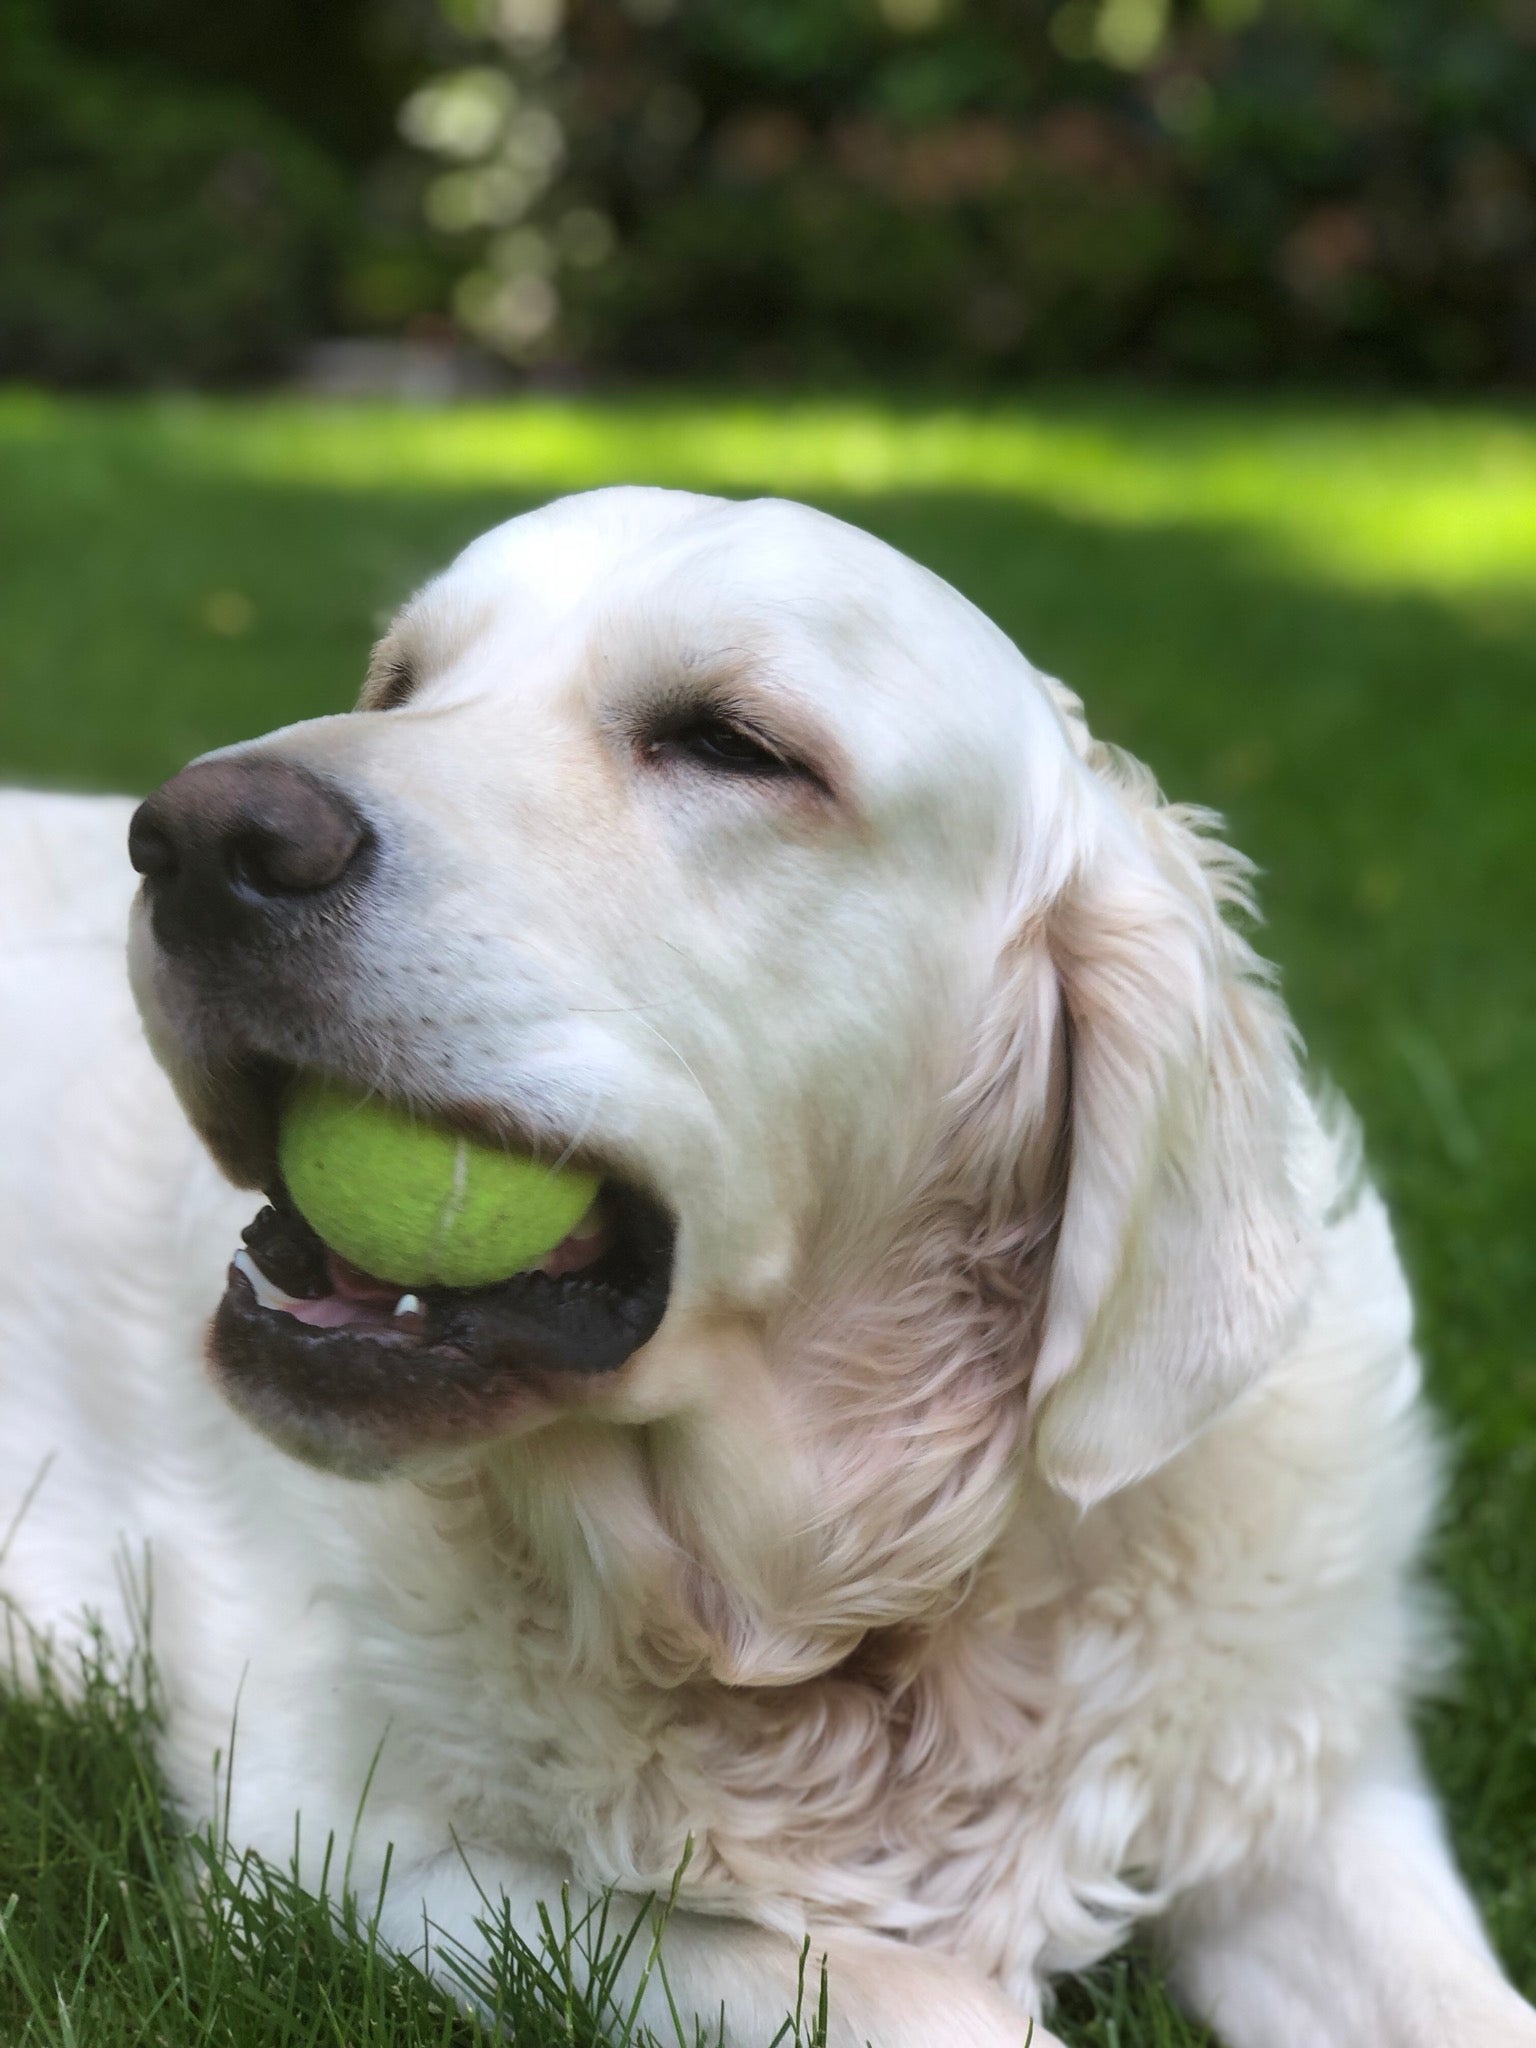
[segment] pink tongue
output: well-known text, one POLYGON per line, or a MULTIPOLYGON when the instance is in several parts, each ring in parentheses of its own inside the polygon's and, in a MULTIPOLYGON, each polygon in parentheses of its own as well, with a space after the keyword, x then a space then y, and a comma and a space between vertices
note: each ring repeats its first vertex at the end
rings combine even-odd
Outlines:
MULTIPOLYGON (((307 1325, 320 1328, 363 1327, 398 1327, 394 1313, 397 1301, 408 1291, 399 1284, 374 1278, 327 1247, 327 1274, 332 1292, 318 1299, 293 1299, 285 1304, 285 1312, 307 1325)), ((595 1218, 586 1231, 579 1229, 560 1243, 541 1263, 542 1270, 553 1277, 577 1271, 593 1263, 606 1247, 607 1233, 595 1218)))
POLYGON ((354 1325, 379 1326, 392 1322, 394 1305, 404 1291, 400 1286, 369 1276, 332 1251, 327 1251, 327 1266, 332 1292, 318 1299, 294 1301, 288 1311, 298 1320, 313 1327, 334 1328, 354 1325))

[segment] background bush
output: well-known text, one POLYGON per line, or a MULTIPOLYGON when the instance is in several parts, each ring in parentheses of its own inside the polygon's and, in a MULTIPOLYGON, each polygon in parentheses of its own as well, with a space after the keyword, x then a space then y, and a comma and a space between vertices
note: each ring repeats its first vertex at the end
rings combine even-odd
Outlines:
POLYGON ((1516 0, 573 0, 463 0, 467 26, 482 26, 481 65, 452 72, 409 104, 407 126, 446 161, 427 202, 466 253, 460 313, 511 353, 646 370, 990 374, 1107 367, 1255 377, 1331 375, 1450 380, 1522 377, 1536 367, 1536 4, 1516 0))
POLYGON ((1514 382, 1536 378, 1536 0, 325 0, 241 0, 0 0, 10 42, 0 99, 0 368, 62 380, 211 381, 283 370, 303 340, 330 332, 444 332, 450 319, 515 362, 552 372, 804 379, 891 377, 1003 383, 1065 370, 1283 381, 1514 382))
MULTIPOLYGON (((369 32, 385 18, 376 0, 245 0, 235 9, 165 0, 0 0, 0 373, 64 384, 217 384, 284 373, 305 341, 329 331, 392 326, 442 302, 449 270, 420 226, 420 181, 394 144, 395 107, 404 85, 391 63, 369 61, 369 32)), ((437 18, 424 4, 407 42, 409 76, 418 77, 433 48, 418 26, 437 18)))
POLYGON ((11 373, 39 374, 61 383, 215 382, 271 370, 313 326, 323 307, 343 198, 328 163, 295 135, 247 100, 213 93, 167 93, 84 66, 45 59, 10 74, 0 88, 0 366, 11 373))

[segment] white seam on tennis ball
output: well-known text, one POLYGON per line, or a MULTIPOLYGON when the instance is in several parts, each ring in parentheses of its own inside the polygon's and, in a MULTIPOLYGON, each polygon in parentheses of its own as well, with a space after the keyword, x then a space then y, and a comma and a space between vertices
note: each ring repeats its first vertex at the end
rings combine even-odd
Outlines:
POLYGON ((455 1139, 451 1188, 439 1214, 431 1255, 434 1264, 439 1261, 445 1246, 452 1234, 467 1201, 470 1169, 469 1143, 461 1134, 455 1139))

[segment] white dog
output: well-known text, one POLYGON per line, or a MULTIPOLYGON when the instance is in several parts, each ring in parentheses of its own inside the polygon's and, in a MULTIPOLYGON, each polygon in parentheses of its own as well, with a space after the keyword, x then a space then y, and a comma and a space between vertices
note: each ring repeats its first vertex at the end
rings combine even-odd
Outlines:
POLYGON ((311 1873, 334 1832, 366 1900, 394 1846, 382 1927, 405 1950, 432 1927, 474 1950, 488 1892, 532 1935, 541 1897, 663 1893, 693 1845, 664 1952, 673 1997, 759 2048, 784 2018, 804 1937, 829 1958, 836 2042, 888 2048, 1019 2048, 1055 1973, 1082 1969, 1149 1922, 1183 1998, 1234 2048, 1536 2048, 1536 2015, 1503 1980, 1446 1849, 1405 1718, 1441 1647, 1414 1566, 1436 1496, 1436 1460, 1390 1228, 1345 1127, 1309 1100, 1273 981, 1225 913, 1244 902, 1244 865, 1086 729, 1079 706, 950 588, 874 540, 802 507, 626 489, 571 498, 488 533, 406 608, 377 651, 360 706, 206 758, 163 787, 135 818, 131 972, 154 1064, 123 973, 126 803, 17 795, 0 806, 4 1288, 0 1301, 0 1525, 31 1489, 3 1567, 8 1594, 55 1633, 90 1609, 127 1628, 120 1554, 148 1546, 169 1776, 190 1811, 209 1810, 239 1697, 230 1834, 286 1864, 298 1809, 311 1873), (320 1071, 605 1177, 597 1230, 503 1287, 404 1300, 341 1263, 297 1220, 274 1170, 275 1105, 297 1069, 320 1071))

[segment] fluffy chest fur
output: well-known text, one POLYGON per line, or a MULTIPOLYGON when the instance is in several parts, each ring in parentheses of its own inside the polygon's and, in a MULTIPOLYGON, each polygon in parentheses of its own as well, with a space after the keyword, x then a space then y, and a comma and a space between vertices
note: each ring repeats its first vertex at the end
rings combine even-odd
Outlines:
MULTIPOLYGON (((1374 1194, 1360 1193, 1328 1229, 1317 1316, 1281 1370, 1169 1469, 1086 1518, 1039 1485, 1014 1486, 986 1556, 953 1583, 947 1610, 870 1631, 827 1669, 780 1684, 727 1684, 700 1667, 698 1638, 668 1637, 676 1585, 603 1575, 650 1482, 639 1440, 613 1441, 607 1481, 564 1493, 549 1446, 537 1485, 527 1469, 446 1481, 382 1515, 367 1601, 344 1600, 353 1684, 388 1731, 378 1780, 381 1797, 427 1798, 465 1845, 536 1841, 589 1883, 666 1893, 686 1855, 683 1900, 785 1929, 840 1922, 960 1953, 1025 1997, 1042 1976, 1087 1965, 1168 1899, 1300 1831, 1377 1733, 1403 1691, 1432 1675, 1432 1628, 1402 1573, 1419 1540, 1433 1487, 1434 1450, 1414 1404, 1418 1377, 1390 1236, 1374 1194)), ((1317 1134, 1317 1167, 1337 1173, 1332 1142, 1317 1134)))

